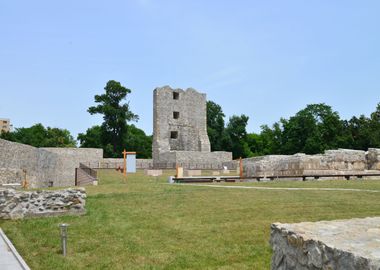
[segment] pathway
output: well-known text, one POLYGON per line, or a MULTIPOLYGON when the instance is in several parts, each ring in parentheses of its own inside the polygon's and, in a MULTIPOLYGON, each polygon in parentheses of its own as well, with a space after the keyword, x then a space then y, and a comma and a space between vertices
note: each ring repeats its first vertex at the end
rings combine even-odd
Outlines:
POLYGON ((215 185, 195 184, 179 184, 177 185, 189 186, 208 187, 217 188, 238 189, 245 189, 266 190, 278 190, 299 191, 303 191, 301 190, 308 191, 338 191, 357 192, 380 193, 380 190, 357 189, 336 188, 292 188, 272 187, 266 187, 246 186, 235 186, 215 185))
POLYGON ((30 269, 9 240, 1 229, 0 230, 0 269, 3 270, 30 270, 30 269))

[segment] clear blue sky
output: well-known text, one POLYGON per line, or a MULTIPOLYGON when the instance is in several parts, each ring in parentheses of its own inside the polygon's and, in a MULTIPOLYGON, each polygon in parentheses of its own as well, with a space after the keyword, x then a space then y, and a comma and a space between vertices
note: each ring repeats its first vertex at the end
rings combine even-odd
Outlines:
POLYGON ((227 116, 245 114, 250 117, 248 131, 258 131, 261 124, 271 124, 279 119, 293 115, 308 104, 324 102, 332 106, 345 119, 361 114, 369 115, 380 101, 380 0, 300 0, 274 1, 172 0, 75 0, 55 1, 3 0, 0 5, 0 117, 11 118, 15 127, 27 127, 39 122, 49 126, 67 128, 75 135, 93 125, 101 123, 101 118, 89 115, 86 111, 93 103, 93 96, 102 92, 107 81, 111 79, 119 81, 134 92, 130 97, 132 110, 141 116, 137 126, 145 130, 149 135, 152 131, 152 92, 155 87, 167 85, 183 88, 192 87, 207 94, 209 98, 222 106, 227 116))

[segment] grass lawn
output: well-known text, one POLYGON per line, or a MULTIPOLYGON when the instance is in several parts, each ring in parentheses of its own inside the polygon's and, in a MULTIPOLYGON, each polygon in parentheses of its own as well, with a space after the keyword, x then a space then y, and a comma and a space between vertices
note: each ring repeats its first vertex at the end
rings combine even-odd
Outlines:
MULTIPOLYGON (((295 222, 343 219, 357 217, 380 216, 380 193, 374 193, 343 191, 297 191, 275 190, 231 189, 166 184, 167 175, 157 178, 144 176, 142 172, 130 176, 127 183, 119 172, 111 171, 100 171, 100 186, 88 187, 87 214, 81 217, 63 217, 17 221, 0 221, 0 225, 32 269, 201 269, 270 269, 271 250, 268 242, 270 235, 270 224, 274 222, 291 223, 295 222), (60 254, 60 244, 58 223, 69 223, 68 258, 63 258, 60 254)), ((278 187, 324 187, 365 189, 380 190, 380 181, 342 181, 300 182, 243 183, 227 185, 240 185, 278 187)))

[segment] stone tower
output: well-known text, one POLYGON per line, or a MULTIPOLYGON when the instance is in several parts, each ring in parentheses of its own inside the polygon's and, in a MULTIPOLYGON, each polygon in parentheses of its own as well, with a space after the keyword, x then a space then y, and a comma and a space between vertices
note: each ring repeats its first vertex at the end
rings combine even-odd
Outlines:
MULTIPOLYGON (((154 89, 154 118, 153 151, 153 161, 156 165, 160 163, 190 163, 199 164, 213 161, 207 160, 211 152, 210 142, 207 134, 206 95, 198 92, 191 88, 186 90, 178 89, 173 89, 168 86, 154 89)), ((218 152, 220 158, 230 160, 231 158, 222 155, 223 152, 218 152)))

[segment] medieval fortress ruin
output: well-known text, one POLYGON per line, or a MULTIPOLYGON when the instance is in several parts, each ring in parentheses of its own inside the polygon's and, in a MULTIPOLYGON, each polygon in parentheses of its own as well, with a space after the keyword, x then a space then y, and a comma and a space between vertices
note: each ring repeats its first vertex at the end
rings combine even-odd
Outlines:
POLYGON ((221 169, 224 162, 230 162, 232 159, 232 153, 226 152, 211 152, 211 147, 207 132, 206 94, 199 93, 195 90, 191 88, 186 90, 178 89, 173 89, 168 86, 154 89, 154 123, 153 146, 153 165, 157 168, 173 168, 177 165, 187 168, 206 169, 221 169))
MULTIPOLYGON (((289 269, 380 269, 380 248, 379 229, 380 217, 363 219, 310 223, 288 224, 273 223, 271 230, 271 244, 273 249, 272 270, 289 269)), ((232 152, 212 152, 207 132, 207 119, 206 96, 191 88, 185 90, 166 87, 154 89, 154 129, 152 150, 153 160, 137 160, 137 169, 173 169, 179 166, 189 170, 220 170, 226 167, 236 170, 238 161, 232 161, 232 152)), ((27 182, 29 188, 63 187, 81 184, 95 184, 97 178, 92 178, 91 171, 102 168, 117 168, 124 165, 122 159, 103 159, 103 149, 67 148, 39 148, 0 139, 0 187, 27 182), (83 183, 78 181, 83 178, 83 183)), ((371 148, 366 151, 340 149, 327 151, 323 154, 315 155, 298 154, 289 156, 283 155, 274 155, 244 159, 241 164, 243 178, 236 181, 291 179, 319 179, 330 178, 343 179, 380 177, 380 149, 371 148)), ((71 214, 80 215, 85 213, 86 194, 84 189, 69 189, 58 191, 35 191, 27 192, 10 189, 0 189, 0 219, 19 219, 29 217, 53 216, 71 214)))
MULTIPOLYGON (((237 161, 232 161, 232 153, 226 152, 211 152, 210 143, 207 132, 207 121, 206 94, 200 93, 191 88, 184 90, 164 86, 153 91, 153 99, 154 129, 152 150, 153 154, 153 160, 137 160, 137 169, 173 169, 180 166, 186 169, 195 169, 220 170, 226 167, 230 169, 237 169, 237 161)), ((0 139, 0 185, 12 183, 20 183, 26 180, 31 188, 75 186, 76 172, 82 173, 81 164, 86 164, 83 169, 100 168, 109 168, 109 164, 113 164, 112 168, 123 166, 123 159, 103 159, 103 149, 69 148, 38 148, 0 139)), ((380 173, 380 149, 370 149, 366 152, 364 151, 339 149, 340 150, 328 150, 324 154, 316 155, 297 154, 292 156, 274 155, 243 159, 243 177, 250 179, 259 179, 301 178, 305 180, 309 178, 322 179, 326 177, 347 178, 347 175, 356 176, 361 178, 380 173)))

